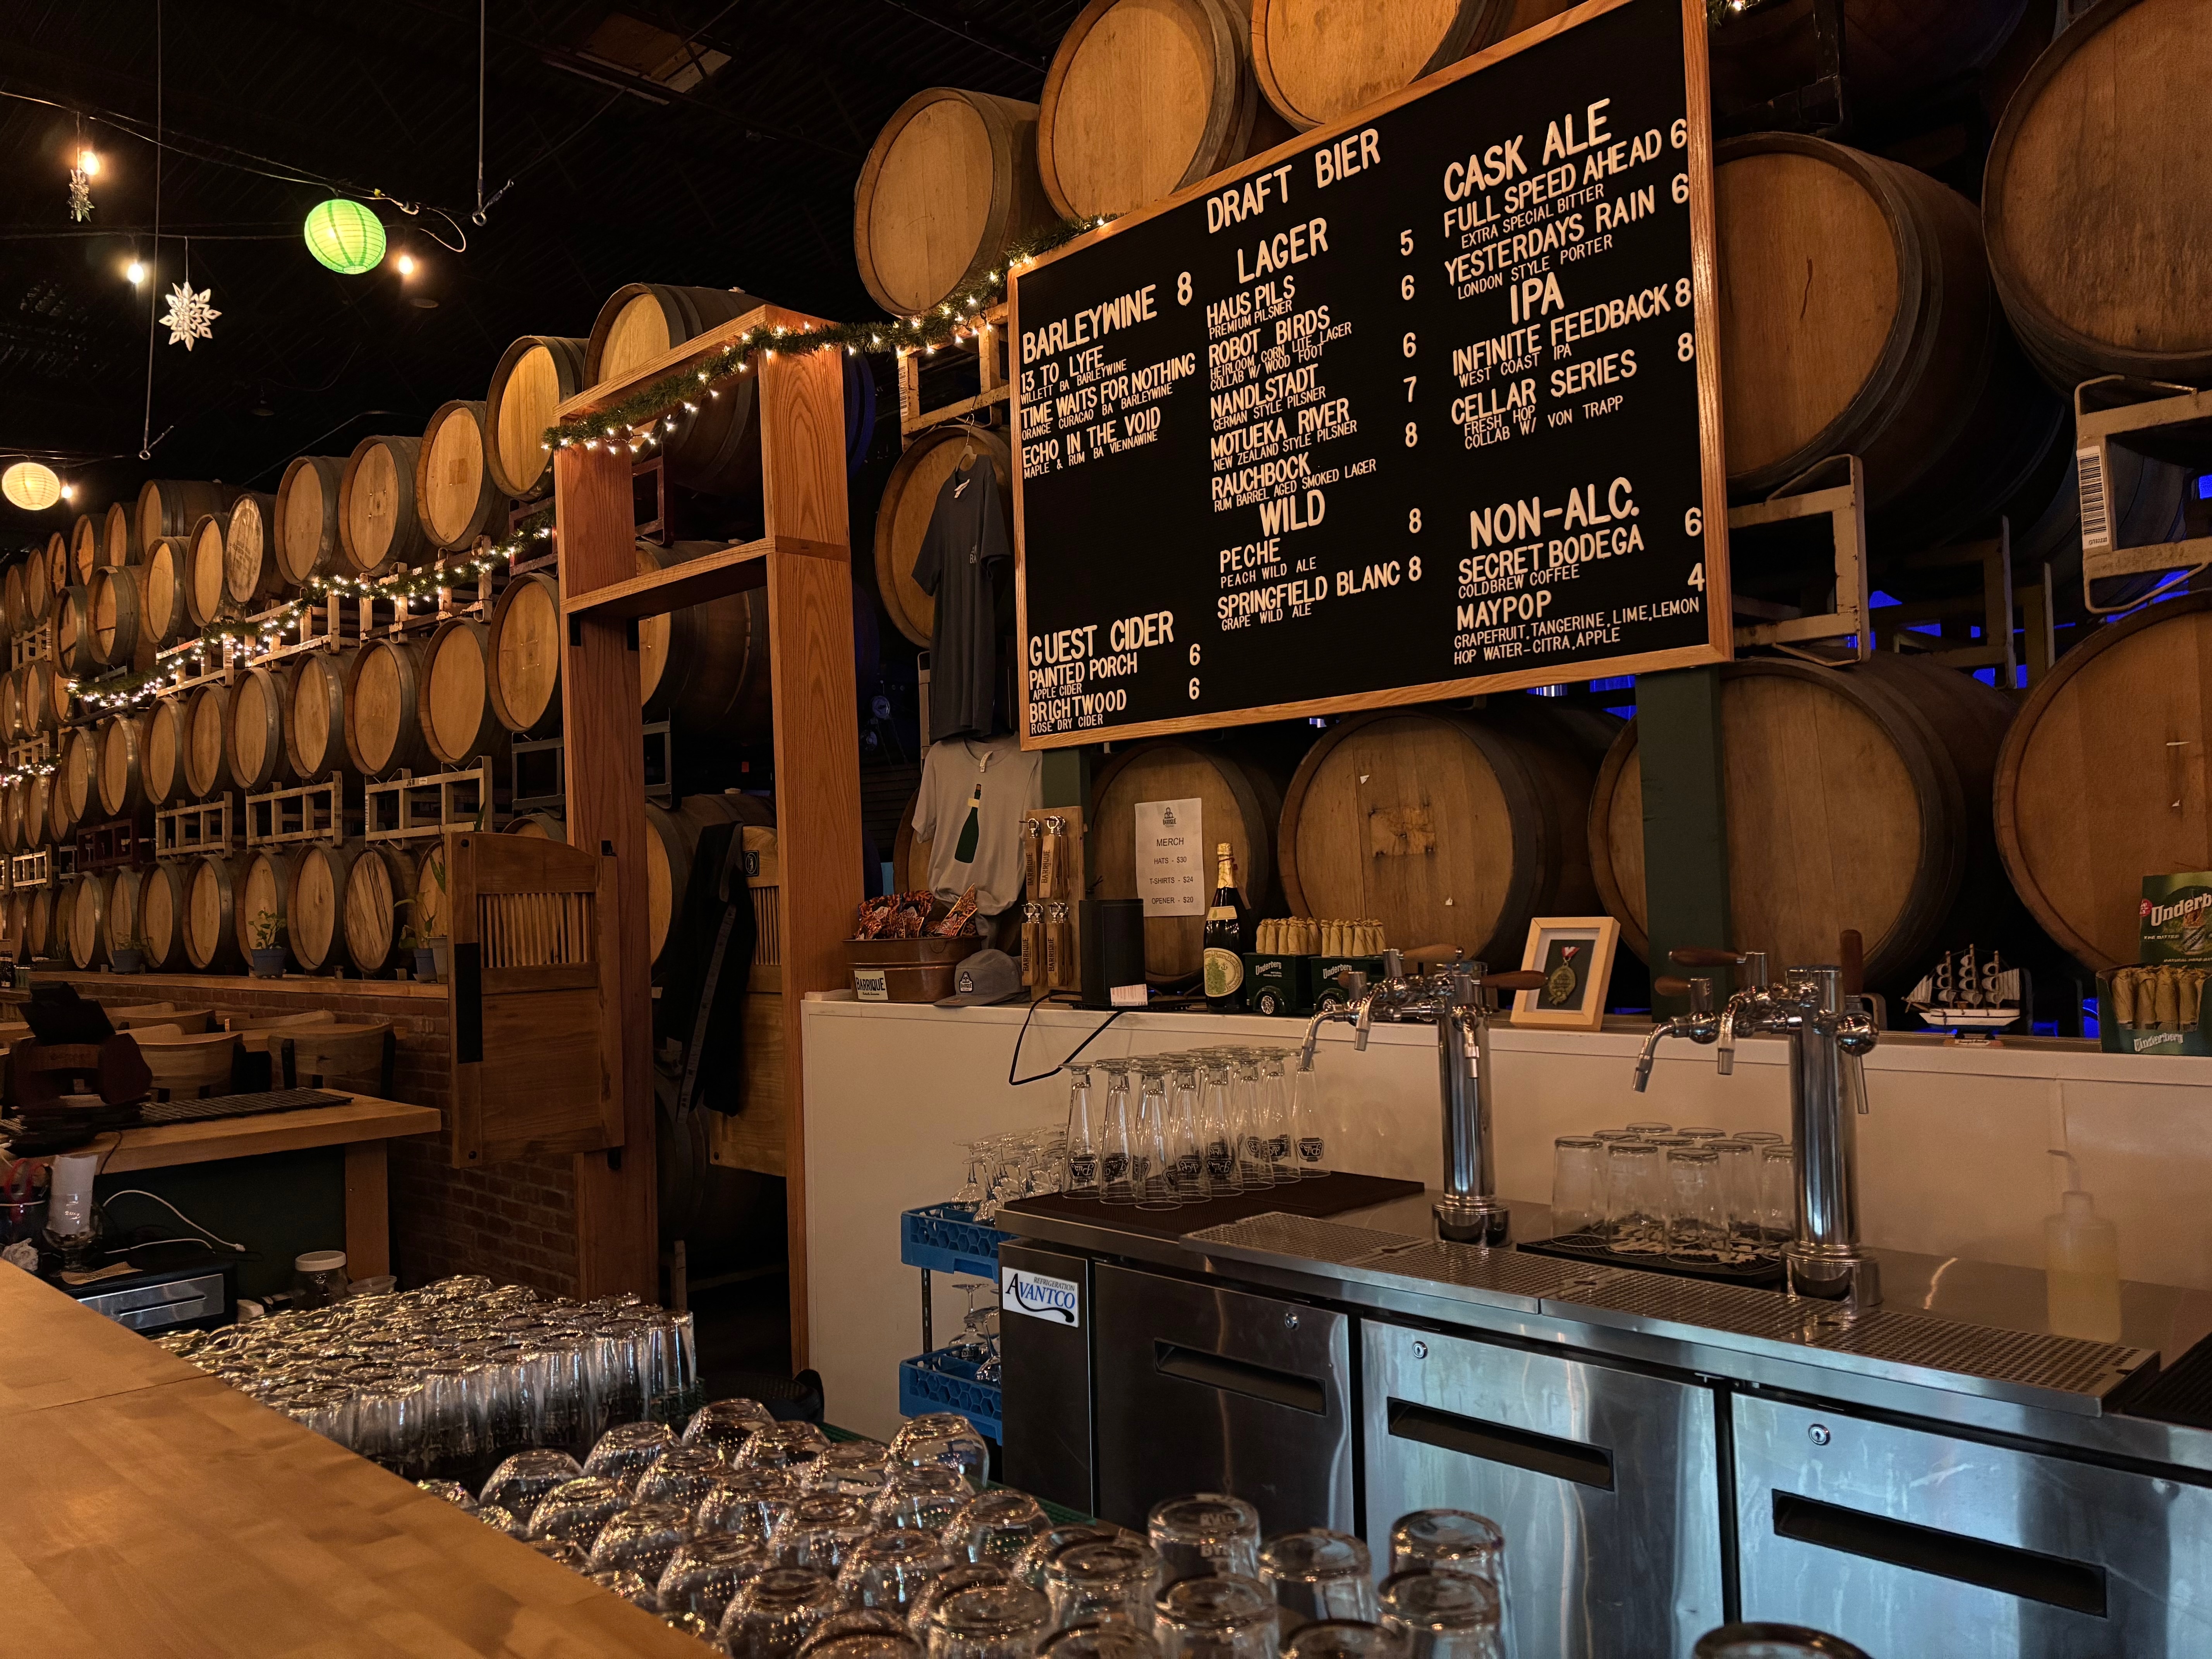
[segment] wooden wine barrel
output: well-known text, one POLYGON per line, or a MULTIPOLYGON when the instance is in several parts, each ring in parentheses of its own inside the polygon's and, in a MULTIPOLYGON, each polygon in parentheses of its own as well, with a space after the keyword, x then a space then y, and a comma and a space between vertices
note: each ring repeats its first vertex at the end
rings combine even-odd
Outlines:
POLYGON ((88 582, 92 570, 97 567, 104 534, 104 513, 96 511, 78 515, 72 524, 67 568, 67 583, 57 583, 58 592, 64 586, 81 586, 88 582))
POLYGON ((136 817, 149 803, 144 780, 143 748, 150 721, 149 715, 125 712, 111 717, 96 726, 98 747, 97 792, 101 814, 109 818, 136 817))
POLYGON ((219 683, 209 683, 192 690, 187 702, 182 735, 182 772, 187 798, 204 800, 231 786, 228 750, 230 690, 219 683))
POLYGON ((296 858, 289 848, 263 848, 244 855, 235 875, 234 915, 237 949, 243 957, 257 947, 257 939, 264 922, 274 927, 270 946, 289 951, 289 903, 296 858))
MULTIPOLYGON (((1725 944, 1767 952, 1772 968, 1834 962, 1842 930, 1857 928, 1864 940, 1866 978, 1874 989, 1909 988, 1940 949, 2012 943, 2019 915, 1996 864, 1988 806, 1992 772, 2013 711, 2009 699, 1964 674, 1889 654, 1841 670, 1780 659, 1743 661, 1722 668, 1720 710, 1734 937, 1725 944)), ((1621 922, 1623 939, 1639 956, 1647 953, 1643 793, 1633 720, 1618 737, 1601 771, 1588 816, 1591 861, 1604 907, 1621 922)))
POLYGON ((287 584, 295 586, 337 568, 340 556, 339 504, 346 462, 343 458, 301 456, 289 463, 276 493, 276 566, 287 584))
POLYGON ((266 608, 289 584, 283 580, 276 556, 281 532, 275 495, 247 491, 240 495, 230 507, 224 544, 223 583, 227 599, 239 611, 250 613, 266 608))
POLYGON ((380 777, 401 769, 413 770, 427 765, 429 753, 417 715, 420 653, 416 647, 402 638, 374 640, 354 655, 343 698, 343 732, 346 751, 354 769, 368 777, 380 777))
POLYGON ((239 789, 250 793, 261 793, 293 781, 288 758, 284 729, 289 689, 281 672, 264 665, 247 668, 230 687, 227 741, 229 775, 239 789))
POLYGON ((88 588, 73 585, 58 598, 55 622, 55 662, 64 674, 77 678, 88 677, 99 668, 93 653, 88 588))
POLYGON ((207 854, 188 862, 179 920, 185 959, 198 971, 234 971, 244 961, 239 931, 239 890, 245 878, 247 859, 222 854, 207 854))
POLYGON ((95 571, 87 597, 90 653, 96 664, 106 668, 149 669, 154 664, 155 641, 149 622, 145 596, 149 568, 143 564, 104 567, 95 571))
POLYGON ((24 850, 32 850, 52 844, 51 807, 55 789, 52 774, 34 774, 24 781, 21 810, 21 841, 24 850))
POLYGON ((58 955, 57 915, 60 889, 51 883, 31 892, 21 960, 51 959, 58 955))
MULTIPOLYGON (((1346 717, 1319 737, 1301 763, 1283 799, 1278 844, 1286 901, 1292 915, 1379 920, 1387 945, 1400 948, 1444 943, 1498 967, 1516 967, 1532 916, 1587 914, 1596 897, 1589 872, 1585 823, 1593 779, 1614 724, 1604 716, 1562 714, 1537 706, 1473 712, 1377 711, 1346 717)), ((1209 805, 1206 841, 1216 842, 1209 805)))
POLYGON ((192 866, 188 860, 160 860, 144 872, 138 893, 138 931, 144 943, 148 971, 173 973, 189 965, 185 951, 184 920, 188 908, 187 892, 192 866))
POLYGON ((1905 533, 1923 547, 1990 520, 2041 474, 2045 501, 2065 428, 2063 408, 2037 381, 2002 326, 1972 204, 1948 187, 1907 167, 1812 137, 1768 132, 1723 144, 1717 175, 1723 419, 1731 491, 1761 496, 1829 456, 1854 453, 1863 459, 1870 515, 1876 532, 1905 533))
POLYGON ((19 741, 26 735, 22 696, 23 674, 21 668, 9 670, 0 677, 0 733, 9 744, 19 741))
POLYGON ((1292 130, 1302 131, 1335 121, 1476 51, 1568 9, 1573 0, 1402 0, 1392 5, 1340 7, 1322 0, 1253 0, 1250 9, 1250 50, 1260 88, 1270 105, 1292 130))
MULTIPOLYGON (((754 589, 640 621, 640 684, 644 720, 667 720, 681 741, 696 748, 718 749, 764 731, 769 718, 771 693, 765 592, 754 589)), ((679 562, 712 547, 712 543, 679 543, 666 550, 642 542, 637 544, 641 574, 661 562, 679 562)))
MULTIPOLYGON (((1918 0, 1843 0, 1843 36, 1851 106, 1891 116, 1899 103, 1972 76, 1997 58, 2026 9, 2021 0, 1948 0, 1935 5, 1918 0)), ((1753 9, 1729 15, 1709 32, 1713 104, 1717 113, 1742 111, 1808 85, 1816 78, 1811 0, 1772 0, 1753 9)), ((2047 31, 2051 9, 2039 8, 2047 31)))
POLYGON ((496 365, 485 398, 486 463, 493 485, 500 492, 518 501, 532 500, 551 487, 551 459, 541 434, 556 422, 557 405, 590 385, 586 374, 586 340, 563 337, 524 336, 510 344, 496 365))
POLYGON ((179 805, 189 798, 185 773, 185 728, 188 703, 179 697, 158 700, 146 714, 140 739, 140 773, 149 805, 157 806, 179 805))
POLYGON ((137 504, 140 547, 146 548, 162 537, 185 535, 204 516, 225 512, 240 491, 221 483, 151 479, 141 487, 137 504))
POLYGON ((49 845, 65 848, 73 844, 75 832, 82 818, 82 805, 92 798, 90 789, 73 790, 70 776, 70 757, 74 740, 64 742, 45 801, 49 845))
POLYGON ((479 537, 505 526, 504 501, 492 481, 488 464, 489 444, 485 427, 486 404, 473 400, 453 400, 443 404, 432 415, 418 448, 414 489, 415 503, 423 532, 434 548, 449 551, 468 547, 479 537))
POLYGON ((421 845, 415 849, 410 885, 405 895, 410 904, 407 920, 419 939, 427 939, 447 937, 446 907, 448 888, 444 842, 442 837, 421 845))
POLYGON ((205 629, 228 614, 227 553, 228 514, 207 514, 196 522, 188 538, 184 567, 185 605, 188 619, 194 629, 205 629))
POLYGON ((912 96, 895 112, 871 147, 854 192, 854 245, 862 282, 879 306, 898 316, 919 315, 944 301, 986 289, 1004 248, 1050 223, 1056 216, 1037 172, 1037 105, 953 88, 931 88, 912 96))
POLYGON ((1995 773, 1995 834, 2006 872, 2025 906, 2059 945, 2092 970, 2138 962, 2142 877, 2147 874, 2212 868, 2212 829, 2201 757, 2212 726, 2193 698, 2212 648, 2212 597, 2190 596, 2155 602, 2119 623, 2094 629, 2031 690, 2007 738, 1995 773))
MULTIPOLYGON (((1162 738, 1118 748, 1093 780, 1093 893, 1101 898, 1138 898, 1133 809, 1139 801, 1200 799, 1203 825, 1192 849, 1201 884, 1210 896, 1215 872, 1215 848, 1224 841, 1232 847, 1244 897, 1262 914, 1269 914, 1279 886, 1274 836, 1283 799, 1280 771, 1247 757, 1255 751, 1242 746, 1162 738)), ((1201 969, 1202 915, 1151 918, 1145 925, 1147 978, 1157 984, 1187 979, 1201 969)))
POLYGON ((104 518, 96 566, 113 568, 142 562, 143 546, 138 537, 135 504, 118 501, 109 506, 104 518))
POLYGON ((112 960, 118 950, 134 943, 143 951, 140 908, 144 874, 139 868, 127 867, 112 872, 107 878, 104 896, 103 941, 107 957, 112 960))
POLYGON ((62 907, 67 919, 65 951, 70 962, 79 969, 88 969, 107 959, 106 921, 108 879, 99 873, 86 872, 64 878, 66 895, 62 907))
MULTIPOLYGON (((56 774, 57 794, 62 799, 69 828, 98 821, 101 816, 99 790, 101 761, 98 732, 95 726, 73 726, 60 746, 56 774)), ((61 839, 61 824, 57 823, 58 842, 61 839)))
POLYGON ((529 838, 547 839, 565 843, 567 839, 565 817, 562 814, 548 811, 515 815, 504 828, 503 832, 529 838))
POLYGON ((914 580, 914 568, 941 492, 966 455, 991 459, 1002 509, 1011 526, 1012 459, 1006 436, 999 429, 960 428, 946 425, 925 429, 915 438, 887 476, 876 520, 874 556, 878 591, 894 625, 911 641, 927 649, 932 644, 935 600, 914 580))
POLYGON ((361 851, 357 846, 313 843, 299 849, 292 866, 287 905, 289 945, 294 957, 306 972, 320 973, 337 967, 344 955, 344 908, 350 871, 361 851))
POLYGON ((0 578, 0 620, 4 620, 5 631, 10 638, 25 631, 29 625, 25 606, 23 580, 24 566, 21 562, 9 565, 4 578, 0 578))
POLYGON ((57 576, 67 577, 69 538, 65 533, 58 530, 50 535, 43 555, 35 554, 26 562, 24 576, 27 626, 34 627, 50 616, 55 592, 68 585, 65 580, 57 581, 57 576))
POLYGON ((505 756, 513 735, 496 717, 489 690, 488 629, 483 623, 456 617, 439 625, 419 659, 416 707, 425 744, 434 761, 449 764, 468 764, 482 755, 505 756))
POLYGON ((145 562, 143 593, 145 629, 157 647, 173 644, 185 635, 191 623, 186 600, 188 561, 191 544, 188 538, 161 538, 151 546, 145 562))
POLYGON ((689 887, 694 855, 701 831, 711 823, 726 823, 774 827, 774 805, 761 796, 733 793, 687 796, 673 813, 649 802, 645 805, 648 832, 647 847, 648 951, 657 966, 671 929, 674 911, 689 887))
MULTIPOLYGON (((550 574, 539 571, 513 580, 495 605, 485 645, 489 660, 489 691, 495 715, 507 730, 514 733, 550 732, 559 728, 562 719, 559 678, 563 640, 559 580, 550 574)), ((665 625, 657 631, 664 642, 668 633, 665 625)), ((641 652, 646 624, 641 623, 641 652)))
POLYGON ((0 938, 0 952, 13 959, 29 961, 31 955, 27 941, 32 897, 31 891, 26 888, 6 894, 4 911, 0 911, 0 917, 4 919, 4 938, 0 938))
POLYGON ((90 535, 91 530, 89 518, 81 514, 78 519, 73 520, 66 538, 50 541, 47 556, 47 568, 49 599, 65 591, 74 581, 75 548, 81 534, 90 535))
POLYGON ((70 711, 72 698, 64 677, 57 672, 54 663, 40 659, 27 665, 23 690, 23 718, 27 735, 55 732, 70 711))
POLYGON ((24 781, 19 778, 9 778, 0 783, 0 852, 11 856, 23 850, 21 814, 24 781))
POLYGON ((363 439, 346 461, 341 478, 338 518, 340 544, 339 571, 362 577, 396 567, 410 567, 428 558, 431 550, 416 509, 416 471, 422 441, 415 436, 386 435, 363 439))
MULTIPOLYGON (((686 340, 761 307, 764 302, 745 292, 636 283, 620 289, 601 307, 586 346, 586 383, 595 385, 624 377, 686 340)), ((662 447, 671 480, 716 495, 752 496, 760 489, 759 432, 755 416, 756 376, 744 376, 702 405, 699 414, 684 414, 673 434, 665 434, 662 447)))
POLYGON ((345 744, 345 689, 354 653, 313 653, 294 659, 289 690, 289 704, 283 723, 283 738, 288 762, 294 775, 304 781, 320 780, 345 770, 349 763, 345 744))
POLYGON ((2194 132, 2201 126, 2207 19, 2195 0, 2105 0, 2065 29, 2038 60, 2007 106, 1988 155, 1982 209, 1990 261, 2004 307, 2027 354, 2051 382, 2069 392, 2078 381, 2115 374, 2202 386, 2212 380, 2212 238, 2200 208, 2212 189, 2212 163, 2194 132))
POLYGON ((343 939, 347 956, 357 970, 364 975, 382 973, 404 959, 398 939, 409 923, 400 901, 411 899, 414 865, 392 842, 377 842, 365 847, 349 866, 343 887, 343 939))

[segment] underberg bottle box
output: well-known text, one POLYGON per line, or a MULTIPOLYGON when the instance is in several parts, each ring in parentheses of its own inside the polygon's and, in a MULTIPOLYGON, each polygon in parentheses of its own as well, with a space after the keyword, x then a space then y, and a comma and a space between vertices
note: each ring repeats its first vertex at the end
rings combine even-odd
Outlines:
POLYGON ((2206 1031, 2204 989, 2212 975, 2212 872, 2149 875, 2142 880, 2138 963, 2099 972, 2100 1047, 2107 1051, 2185 1056, 2212 1056, 2212 1034, 2206 1031))

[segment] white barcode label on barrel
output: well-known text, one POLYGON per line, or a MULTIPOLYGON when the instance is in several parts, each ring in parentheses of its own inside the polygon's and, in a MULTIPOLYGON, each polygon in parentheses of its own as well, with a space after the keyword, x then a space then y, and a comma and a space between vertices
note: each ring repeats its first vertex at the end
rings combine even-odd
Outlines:
POLYGON ((2112 537, 2103 459, 2100 449, 2093 446, 2077 451, 2081 543, 2084 551, 2103 551, 2111 549, 2112 537))

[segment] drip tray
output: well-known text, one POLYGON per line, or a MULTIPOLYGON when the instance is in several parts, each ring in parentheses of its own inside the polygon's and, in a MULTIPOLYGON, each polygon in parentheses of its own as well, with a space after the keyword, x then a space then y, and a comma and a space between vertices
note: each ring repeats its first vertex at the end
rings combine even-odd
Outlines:
POLYGON ((1662 1255, 1615 1252, 1589 1233, 1516 1242, 1516 1248, 1525 1252, 1612 1267, 1764 1289, 1778 1286, 1784 1281, 1784 1267, 1779 1259, 1759 1260, 1743 1264, 1680 1258, 1662 1255))

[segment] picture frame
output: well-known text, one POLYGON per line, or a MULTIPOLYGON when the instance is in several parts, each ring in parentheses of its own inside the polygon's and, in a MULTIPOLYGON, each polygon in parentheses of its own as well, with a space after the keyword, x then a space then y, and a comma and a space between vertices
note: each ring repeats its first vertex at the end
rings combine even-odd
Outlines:
POLYGON ((1601 1029, 1613 964, 1619 941, 1620 923, 1609 915, 1572 917, 1536 917, 1530 921, 1521 968, 1547 972, 1546 985, 1516 994, 1511 1016, 1515 1025, 1595 1031, 1601 1029), (1572 975, 1572 993, 1564 994, 1559 975, 1563 968, 1572 975))

